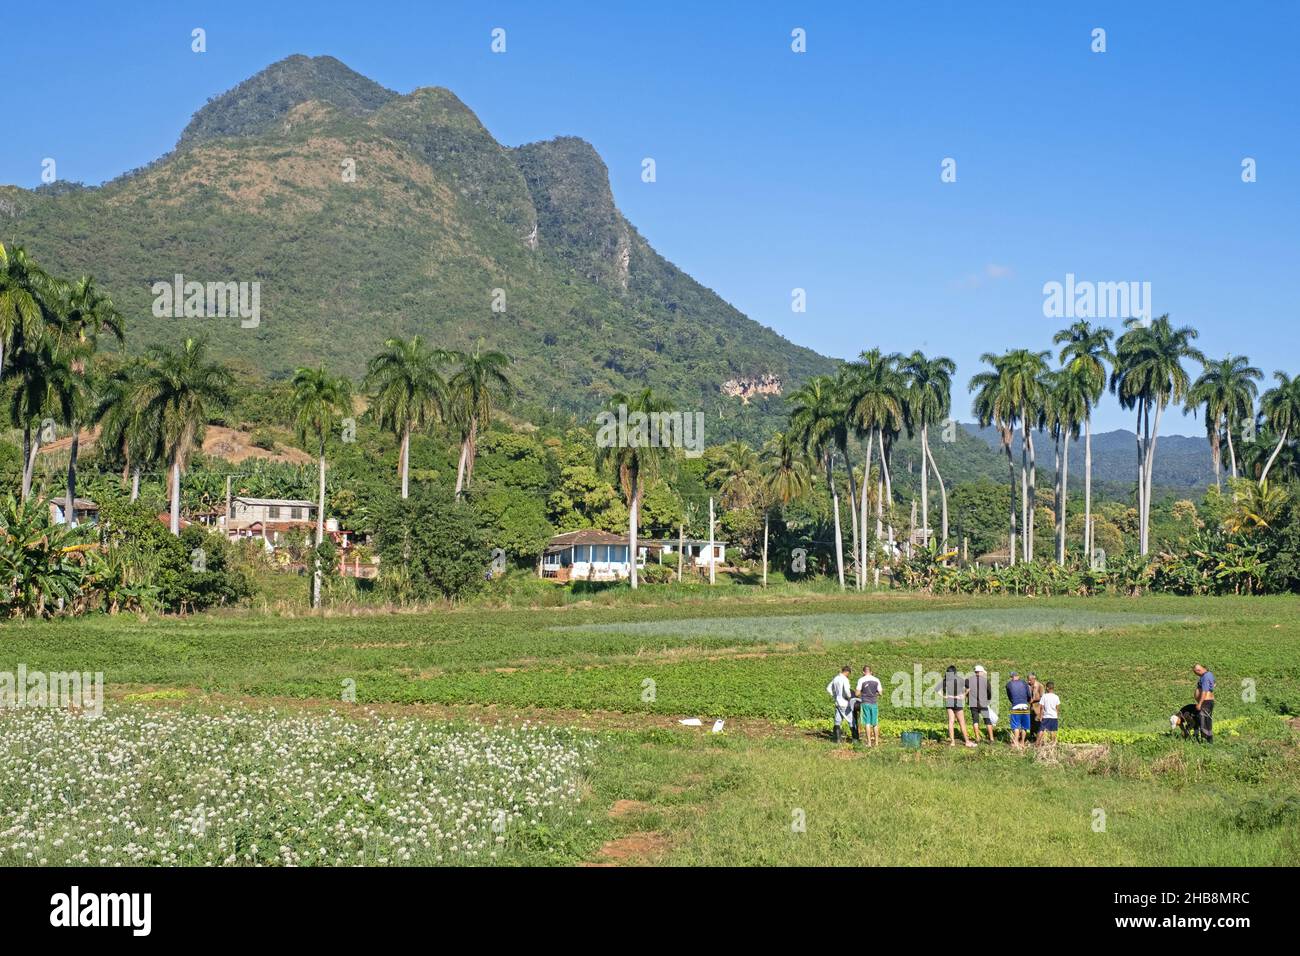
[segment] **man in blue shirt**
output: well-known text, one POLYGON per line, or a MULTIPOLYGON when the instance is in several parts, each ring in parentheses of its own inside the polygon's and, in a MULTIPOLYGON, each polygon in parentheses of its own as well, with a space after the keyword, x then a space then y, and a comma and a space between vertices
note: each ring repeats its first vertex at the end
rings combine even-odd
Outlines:
POLYGON ((1197 662, 1193 669, 1197 679, 1195 698, 1199 719, 1199 729, 1201 737, 1206 743, 1212 743, 1212 731, 1215 679, 1213 673, 1197 662))
POLYGON ((1030 689, 1028 684, 1018 676, 1018 672, 1012 671, 1010 679, 1005 686, 1005 691, 1010 704, 1010 716, 1011 746, 1015 749, 1023 749, 1030 726, 1030 689))

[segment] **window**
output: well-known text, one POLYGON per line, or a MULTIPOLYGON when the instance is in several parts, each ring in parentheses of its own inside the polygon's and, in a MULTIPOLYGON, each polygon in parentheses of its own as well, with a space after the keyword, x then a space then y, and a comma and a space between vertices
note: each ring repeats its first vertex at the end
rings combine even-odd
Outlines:
POLYGON ((276 520, 280 518, 281 508, 278 506, 268 506, 268 517, 272 520, 276 520))
POLYGON ((303 509, 300 507, 293 507, 291 511, 292 519, 297 520, 301 520, 303 517, 303 509))

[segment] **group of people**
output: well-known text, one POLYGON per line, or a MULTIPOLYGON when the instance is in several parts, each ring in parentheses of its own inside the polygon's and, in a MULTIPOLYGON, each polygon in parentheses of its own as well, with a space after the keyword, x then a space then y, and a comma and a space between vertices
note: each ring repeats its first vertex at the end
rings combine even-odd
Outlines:
MULTIPOLYGON (((981 726, 989 744, 995 743, 994 726, 996 720, 989 676, 983 665, 976 665, 970 677, 960 674, 955 665, 949 665, 942 677, 941 686, 948 727, 949 746, 955 746, 958 727, 965 747, 977 747, 981 738, 981 726), (975 740, 971 739, 966 717, 969 707, 975 740)), ((1054 743, 1059 729, 1061 700, 1052 681, 1041 683, 1033 672, 1023 679, 1014 670, 1004 689, 1010 705, 1010 743, 1014 749, 1023 749, 1031 741, 1040 746, 1054 743)), ((846 664, 826 688, 835 705, 833 737, 837 743, 843 740, 844 727, 848 727, 853 741, 865 740, 868 746, 879 746, 879 700, 883 686, 869 666, 864 666, 855 687, 851 679, 852 669, 846 664)))
MULTIPOLYGON (((947 714, 948 746, 955 746, 958 727, 965 747, 978 747, 982 727, 989 744, 995 743, 994 726, 997 721, 989 675, 983 665, 976 665, 969 677, 959 673, 955 665, 949 665, 941 678, 942 699, 947 714), (966 711, 969 707, 974 740, 968 730, 966 711)), ((1010 747, 1020 750, 1031 744, 1050 747, 1057 740, 1062 702, 1053 681, 1041 682, 1032 671, 1023 679, 1013 670, 1003 689, 1009 705, 1010 747)), ((847 726, 854 741, 865 739, 867 746, 879 746, 879 701, 883 686, 870 667, 865 665, 855 687, 851 679, 852 668, 846 664, 826 688, 835 706, 833 736, 836 743, 843 741, 843 728, 847 726)), ((1213 738, 1214 674, 1199 662, 1192 669, 1197 679, 1193 702, 1171 717, 1171 726, 1210 744, 1213 738)))

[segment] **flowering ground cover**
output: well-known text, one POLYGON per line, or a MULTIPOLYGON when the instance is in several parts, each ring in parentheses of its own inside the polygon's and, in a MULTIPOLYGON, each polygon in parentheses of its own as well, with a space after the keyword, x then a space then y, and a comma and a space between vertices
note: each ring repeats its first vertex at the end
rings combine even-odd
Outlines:
POLYGON ((512 862, 545 853, 564 839, 540 839, 582 827, 577 814, 580 784, 596 743, 588 736, 552 728, 457 726, 410 719, 356 719, 339 715, 232 709, 209 712, 119 705, 97 720, 39 707, 0 713, 0 864, 161 865, 267 865, 464 864, 512 862))

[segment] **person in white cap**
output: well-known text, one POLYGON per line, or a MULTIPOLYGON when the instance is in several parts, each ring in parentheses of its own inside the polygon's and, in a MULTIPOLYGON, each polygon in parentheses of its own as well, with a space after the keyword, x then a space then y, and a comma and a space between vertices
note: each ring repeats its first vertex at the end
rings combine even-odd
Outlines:
POLYGON ((839 743, 843 738, 843 726, 852 724, 853 689, 850 680, 851 668, 846 664, 827 686, 826 690, 833 700, 834 708, 833 741, 839 743))

